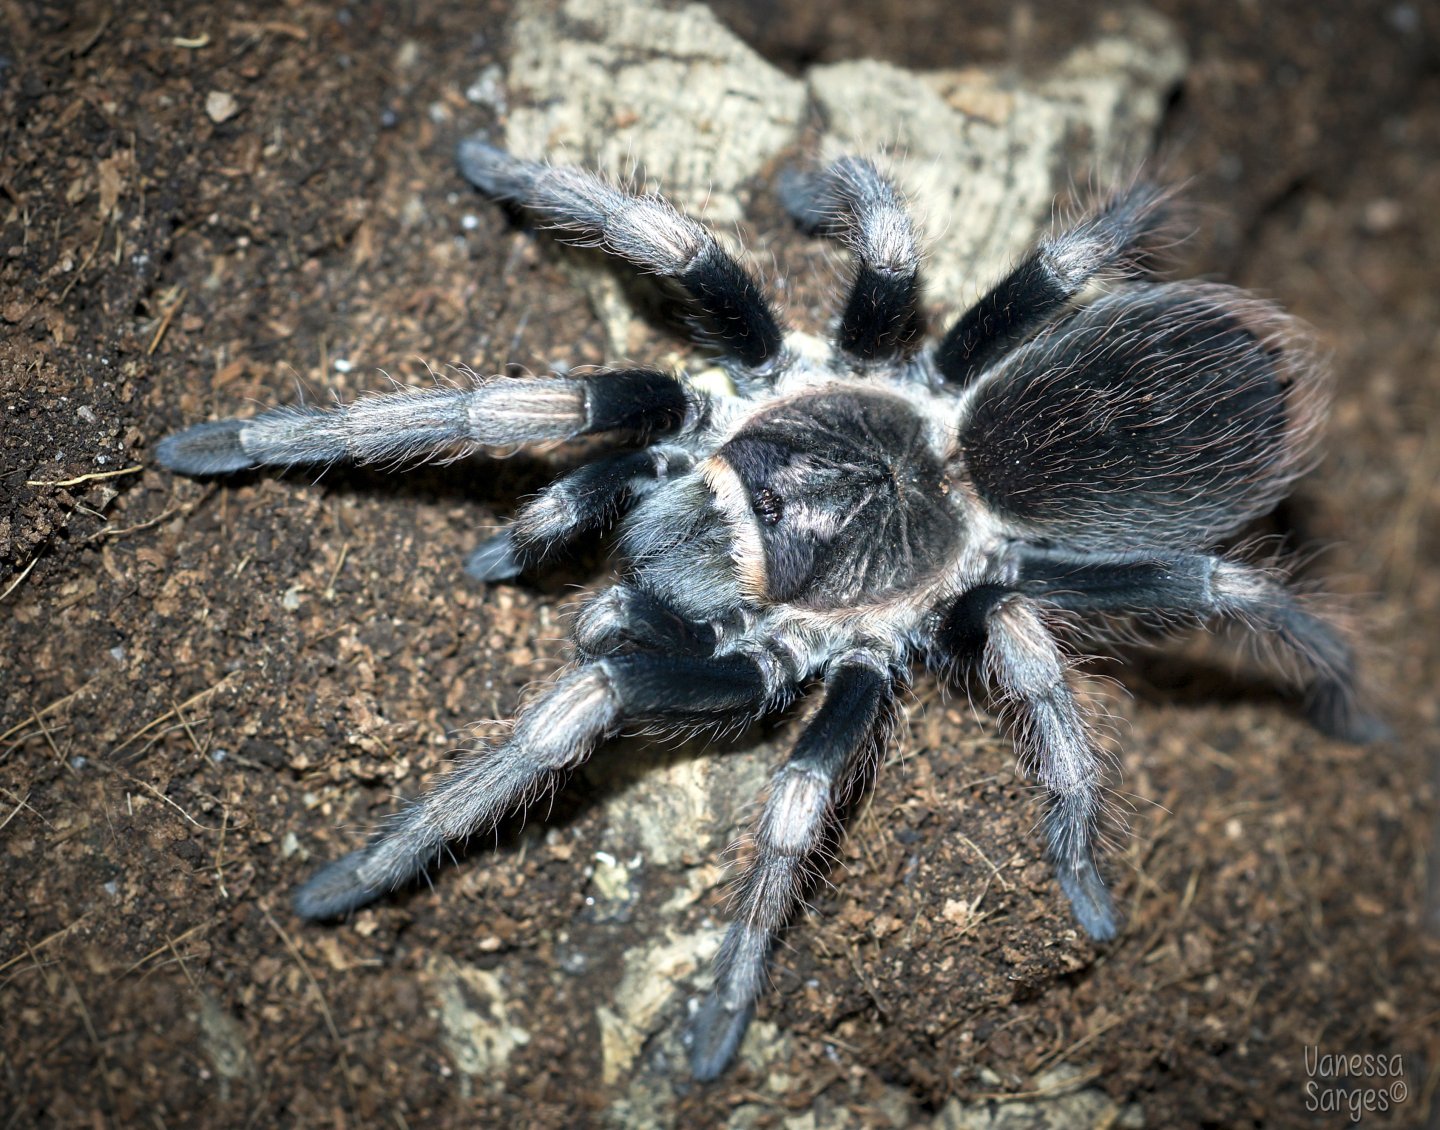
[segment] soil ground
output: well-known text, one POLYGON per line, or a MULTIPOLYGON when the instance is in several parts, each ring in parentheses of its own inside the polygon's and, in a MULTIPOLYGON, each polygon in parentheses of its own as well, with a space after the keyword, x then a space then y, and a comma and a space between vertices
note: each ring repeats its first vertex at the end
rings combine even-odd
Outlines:
MULTIPOLYGON (((598 555, 539 582, 481 591, 457 575, 477 532, 553 471, 553 456, 385 474, 251 475, 221 486, 174 478, 153 466, 156 438, 244 402, 286 399, 294 384, 348 395, 462 360, 480 373, 602 361, 600 326, 543 247, 462 188, 450 152, 477 112, 460 93, 506 52, 503 3, 74 4, 0 0, 0 1053, 0 1125, 592 1125, 624 1089, 602 1081, 594 1016, 636 926, 594 921, 585 904, 598 812, 573 788, 546 825, 328 931, 291 915, 285 892, 438 765, 470 721, 500 716, 562 656, 558 609, 605 575, 598 555), (461 1069, 415 979, 444 956, 504 972, 528 1033, 498 1091, 461 1069)), ((1324 460, 1265 530, 1308 557, 1301 576, 1346 600, 1396 741, 1359 749, 1319 737, 1269 684, 1230 673, 1219 649, 1201 644, 1115 667, 1133 835, 1112 866, 1129 921, 1122 940, 1102 953, 1077 938, 1041 858, 1007 741, 921 680, 897 760, 858 819, 834 879, 782 954, 760 1017, 788 1042, 784 1071, 742 1066, 711 1088, 679 1089, 664 1119, 773 1126, 821 1108, 865 1125, 927 1119, 946 1104, 1023 1091, 1046 1066, 1065 1060, 1151 1126, 1343 1125, 1346 1114, 1308 1112, 1306 1050, 1401 1057, 1406 1097, 1365 1125, 1425 1125, 1440 1101, 1440 886, 1435 833, 1440 711, 1440 209, 1440 15, 1432 4, 1159 2, 1187 37, 1194 65, 1169 114, 1162 153, 1204 217, 1188 266, 1271 294, 1314 325, 1333 357, 1337 394, 1324 460)), ((783 68, 871 54, 917 68, 1002 63, 1022 78, 1086 33, 1086 8, 916 0, 785 7, 726 0, 720 15, 783 68)), ((757 193, 755 239, 783 264, 803 243, 757 193)), ((1368 1084, 1360 1069, 1319 1093, 1351 1095, 1368 1084)))

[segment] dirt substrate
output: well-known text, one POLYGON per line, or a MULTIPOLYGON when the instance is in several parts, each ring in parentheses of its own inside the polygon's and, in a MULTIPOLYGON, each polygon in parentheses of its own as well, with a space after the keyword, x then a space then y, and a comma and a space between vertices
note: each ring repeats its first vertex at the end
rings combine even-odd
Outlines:
MULTIPOLYGON (((604 1077, 597 1015, 666 887, 643 880, 624 914, 596 913, 594 846, 603 835, 588 773, 544 821, 335 929, 309 927, 289 912, 287 890, 431 772, 474 719, 502 717, 563 655, 561 610, 605 575, 598 554, 535 582, 482 591, 457 572, 478 531, 547 478, 563 455, 460 464, 409 474, 250 475, 220 487, 157 471, 154 442, 176 426, 305 387, 350 395, 462 360, 481 373, 602 361, 601 327, 546 248, 458 183, 451 146, 479 112, 461 93, 505 55, 503 4, 69 5, 0 0, 0 962, 0 1125, 588 1125, 605 1121, 789 1126, 951 1124, 1071 1067, 1127 1126, 1342 1125, 1347 1115, 1306 1110, 1376 1085, 1403 1099, 1365 1125, 1423 1125, 1435 1107, 1440 1045, 1435 819, 1440 671, 1440 351, 1440 79, 1434 6, 1325 2, 1228 6, 1165 0, 1194 57, 1165 129, 1166 175, 1191 178, 1204 229, 1185 251, 1192 267, 1269 293, 1315 325, 1334 359, 1338 395, 1323 463, 1265 530, 1312 555, 1302 575, 1346 599, 1397 741, 1361 749, 1320 738, 1268 684, 1230 674, 1222 648, 1198 645, 1099 669, 1130 692, 1114 698, 1133 833, 1111 864, 1129 925, 1103 952, 1078 938, 1041 856, 1009 744, 985 717, 921 679, 895 759, 854 826, 833 879, 781 954, 758 1024, 774 1045, 709 1088, 692 1088, 657 1040, 636 1068, 667 1085, 642 1093, 604 1077), (1313 1048, 1388 1057, 1378 1078, 1306 1066, 1313 1048), (479 1019, 468 1044, 458 1036, 444 986, 479 1019)), ((873 54, 910 67, 1006 62, 1022 77, 1085 34, 1093 17, 988 1, 960 15, 951 0, 860 3, 828 16, 731 1, 720 14, 781 67, 873 54)), ((783 266, 805 243, 757 192, 753 242, 783 266)), ((787 295, 797 320, 822 316, 823 290, 787 295)), ((720 906, 707 894, 687 912, 695 929, 720 906)))

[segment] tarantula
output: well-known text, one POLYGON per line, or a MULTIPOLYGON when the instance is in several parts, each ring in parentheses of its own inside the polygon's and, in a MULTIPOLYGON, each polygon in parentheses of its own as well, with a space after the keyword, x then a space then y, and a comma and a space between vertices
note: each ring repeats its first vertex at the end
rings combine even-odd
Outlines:
POLYGON ((1269 573, 1209 551, 1220 537, 1273 507, 1306 464, 1324 408, 1323 380, 1302 335, 1278 308, 1229 286, 1159 281, 1152 265, 1166 217, 1165 194, 1141 183, 1117 193, 1079 224, 1045 238, 933 344, 925 344, 917 237, 895 186, 870 161, 849 157, 781 182, 785 205, 807 231, 840 238, 854 259, 853 281, 830 344, 785 332, 754 278, 699 224, 656 195, 632 195, 582 170, 515 158, 476 135, 459 146, 460 170, 481 191, 666 282, 732 386, 722 391, 655 369, 623 369, 379 394, 336 408, 290 407, 197 425, 163 440, 158 461, 190 476, 343 460, 392 464, 476 449, 609 433, 614 449, 553 483, 468 559, 468 573, 492 582, 538 567, 576 538, 618 522, 625 578, 586 602, 572 631, 579 662, 520 713, 507 741, 467 756, 361 849, 323 868, 296 893, 295 908, 306 919, 335 919, 422 874, 451 843, 494 828, 630 723, 739 723, 779 710, 816 681, 824 694, 767 794, 709 995, 687 1033, 696 1077, 714 1079, 733 1056, 764 986, 773 945, 804 896, 847 795, 869 779, 898 693, 916 659, 945 670, 978 666, 1008 713, 1025 768, 1043 787, 1047 851, 1081 928, 1098 943, 1117 935, 1117 915, 1096 862, 1105 801, 1101 752, 1053 625, 1064 614, 1238 619, 1284 652, 1308 693, 1310 717, 1326 733, 1366 741, 1381 729, 1358 705, 1351 652, 1340 634, 1269 573))

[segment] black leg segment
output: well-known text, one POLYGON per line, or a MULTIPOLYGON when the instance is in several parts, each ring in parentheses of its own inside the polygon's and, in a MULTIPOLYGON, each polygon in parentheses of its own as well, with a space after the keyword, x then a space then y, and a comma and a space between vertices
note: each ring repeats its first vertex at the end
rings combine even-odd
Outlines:
POLYGON ((1074 611, 1169 611, 1206 615, 1218 610, 1210 586, 1218 559, 1202 554, 1173 554, 1144 551, 1105 555, 1023 546, 1014 551, 1018 565, 1017 588, 1027 594, 1041 597, 1074 611))
POLYGON ((669 374, 648 370, 599 371, 576 377, 492 379, 468 388, 413 389, 362 396, 351 404, 330 408, 303 406, 273 409, 250 418, 221 420, 197 425, 163 439, 155 453, 162 464, 184 474, 211 475, 268 465, 286 466, 340 462, 407 464, 439 457, 456 457, 478 448, 562 440, 609 430, 647 437, 677 432, 697 409, 698 398, 669 374))
POLYGON ((1309 720, 1322 732, 1342 739, 1362 743, 1387 737, 1390 728, 1362 707, 1352 649, 1334 625, 1308 609, 1286 585, 1262 570, 1206 554, 1167 554, 1160 551, 1111 555, 1083 554, 1027 548, 1018 552, 1020 589, 1071 610, 1208 617, 1223 616, 1240 620, 1256 631, 1258 642, 1277 654, 1282 670, 1305 690, 1309 720))
POLYGON ((637 651, 651 651, 683 656, 707 656, 713 654, 720 637, 715 625, 687 620, 654 595, 632 585, 617 583, 582 605, 572 633, 577 646, 583 655, 597 658, 637 651))
POLYGON ((900 193, 870 160, 845 156, 818 174, 791 173, 781 181, 781 200, 804 229, 841 238, 855 257, 856 270, 839 329, 837 344, 842 352, 859 362, 885 362, 909 355, 918 344, 925 327, 920 301, 918 241, 900 193))
POLYGON ((884 726, 895 678, 883 663, 869 656, 839 660, 827 675, 824 701, 806 728, 789 759, 773 776, 770 795, 752 837, 753 855, 740 882, 733 921, 716 962, 714 988, 693 1021, 689 1034, 693 1074, 701 1081, 717 1078, 733 1057, 753 1015, 755 1002, 765 987, 773 944, 818 874, 823 837, 847 789, 856 781, 884 726))
POLYGON ((749 273, 713 242, 684 269, 670 276, 683 295, 692 302, 701 340, 712 344, 753 372, 766 374, 782 354, 783 335, 767 301, 749 273))
POLYGON ((634 196, 592 174, 578 169, 519 159, 490 144, 484 135, 475 135, 462 141, 456 154, 462 174, 484 193, 515 204, 583 243, 594 243, 641 270, 672 280, 692 304, 703 336, 756 375, 763 375, 781 358, 783 342, 779 323, 755 281, 720 245, 704 226, 685 216, 658 195, 634 196))
POLYGON ((475 550, 466 562, 465 572, 479 581, 496 581, 511 578, 536 567, 582 535, 605 529, 639 497, 673 474, 688 470, 693 459, 683 451, 653 447, 643 450, 602 457, 557 480, 521 509, 514 521, 475 550))
POLYGON ((964 387, 1062 311, 1091 282, 1103 276, 1132 276, 1144 272, 1165 225, 1165 195, 1151 185, 1138 185, 1113 197, 1101 210, 1077 226, 1041 242, 1002 280, 957 321, 934 350, 937 369, 948 382, 964 387))
POLYGON ((625 718, 695 721, 720 718, 746 720, 783 701, 793 689, 790 673, 754 654, 739 654, 712 659, 635 655, 604 659, 571 672, 519 715, 508 741, 462 760, 421 797, 400 813, 373 843, 324 867, 295 894, 295 908, 304 918, 329 919, 345 915, 422 873, 440 857, 446 844, 489 831, 508 813, 525 807, 553 786, 562 774, 584 762, 600 742, 614 735, 625 718))
POLYGON ((1067 665, 1035 601, 989 584, 961 595, 943 621, 936 640, 943 653, 960 659, 982 646, 984 669, 1001 702, 1021 752, 1022 767, 1044 787, 1048 799, 1044 822, 1048 851, 1077 921, 1095 941, 1113 939, 1119 927, 1113 903, 1097 867, 1098 837, 1104 811, 1103 760, 1091 728, 1072 689, 1067 665))

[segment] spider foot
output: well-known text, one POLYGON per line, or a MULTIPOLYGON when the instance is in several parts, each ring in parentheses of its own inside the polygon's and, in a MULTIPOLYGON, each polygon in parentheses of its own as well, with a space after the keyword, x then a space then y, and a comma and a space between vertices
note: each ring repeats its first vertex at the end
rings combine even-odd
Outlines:
POLYGON ((1313 726, 1326 736, 1360 745, 1390 740, 1396 736, 1393 728, 1379 716, 1364 709, 1356 700, 1356 696, 1350 688, 1337 683, 1320 685, 1312 689, 1306 705, 1306 716, 1313 726))
POLYGON ((239 435, 249 420, 232 418, 198 424, 163 438, 156 450, 156 458, 166 468, 187 475, 205 476, 223 474, 256 467, 256 461, 245 452, 239 435))
POLYGON ((507 529, 494 535, 479 545, 466 559, 463 571, 469 576, 484 583, 513 579, 523 571, 523 564, 515 554, 513 539, 507 529))
POLYGON ((461 140, 456 151, 456 160, 462 175, 479 190, 490 196, 507 197, 524 188, 526 183, 523 177, 517 182, 517 172, 523 168, 523 163, 504 150, 491 143, 487 133, 480 131, 461 140))
POLYGON ((309 920, 324 921, 342 918, 386 893, 392 884, 370 877, 374 870, 373 850, 362 848, 326 865, 294 893, 293 906, 297 914, 309 920))
POLYGON ((753 1001, 738 1010, 729 1009, 717 994, 711 993, 690 1024, 684 1040, 690 1049, 691 1068, 694 1078, 701 1082, 713 1081, 722 1074, 733 1058, 754 1015, 753 1001))
POLYGON ((1119 922, 1112 898, 1094 863, 1089 860, 1069 866, 1063 866, 1057 869, 1059 881, 1070 902, 1074 916, 1089 937, 1096 942, 1107 942, 1114 939, 1118 932, 1119 922))

